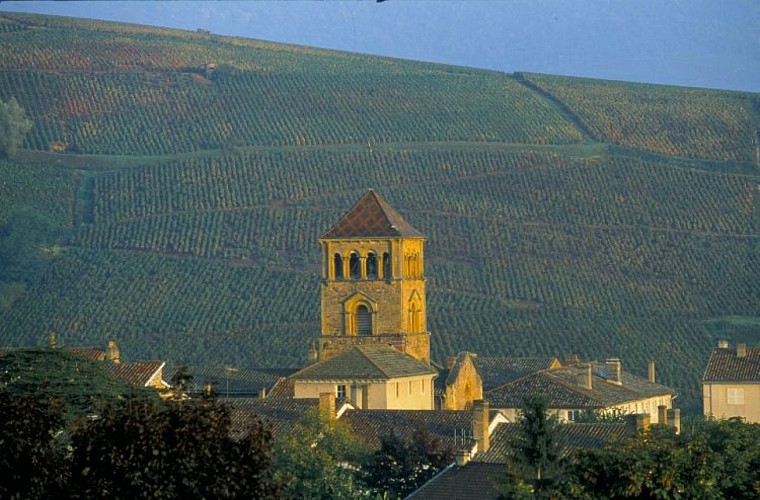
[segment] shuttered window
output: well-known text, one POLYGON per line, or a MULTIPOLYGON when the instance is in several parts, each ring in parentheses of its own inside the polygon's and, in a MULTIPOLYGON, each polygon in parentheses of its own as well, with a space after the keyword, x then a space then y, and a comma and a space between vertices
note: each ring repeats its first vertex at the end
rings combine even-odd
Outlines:
POLYGON ((372 335, 372 321, 371 314, 368 308, 363 305, 357 306, 356 315, 356 331, 357 335, 372 335))

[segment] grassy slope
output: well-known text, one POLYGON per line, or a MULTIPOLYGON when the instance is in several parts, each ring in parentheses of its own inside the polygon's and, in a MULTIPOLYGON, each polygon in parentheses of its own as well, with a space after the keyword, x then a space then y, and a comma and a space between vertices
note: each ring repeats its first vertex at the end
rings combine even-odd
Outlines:
POLYGON ((306 354, 307 340, 318 334, 318 237, 370 186, 378 190, 428 237, 429 315, 436 360, 463 348, 491 355, 579 354, 598 358, 620 355, 630 369, 644 374, 648 359, 655 358, 662 380, 678 389, 686 410, 699 410, 698 380, 715 336, 756 341, 760 313, 757 174, 752 138, 758 128, 757 95, 487 72, 101 22, 14 14, 0 25, 0 99, 14 94, 36 122, 18 162, 2 162, 0 223, 24 228, 39 218, 11 218, 18 213, 42 214, 66 231, 20 231, 33 243, 24 248, 63 248, 43 256, 13 253, 17 267, 30 260, 36 273, 3 281, 12 298, 0 302, 2 343, 44 344, 51 329, 68 345, 100 344, 113 335, 131 358, 156 357, 197 364, 298 365, 306 354), (214 60, 220 67, 208 76, 201 67, 214 60), (65 154, 44 152, 55 143, 65 154))

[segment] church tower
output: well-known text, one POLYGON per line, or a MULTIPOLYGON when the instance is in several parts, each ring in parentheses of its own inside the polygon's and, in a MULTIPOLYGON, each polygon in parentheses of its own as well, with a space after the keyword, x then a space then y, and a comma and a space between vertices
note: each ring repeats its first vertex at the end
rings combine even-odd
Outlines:
POLYGON ((319 360, 326 360, 356 345, 390 345, 424 362, 430 362, 430 337, 426 325, 426 303, 423 246, 426 238, 374 191, 369 190, 334 226, 319 238, 322 253, 321 276, 321 336, 319 348, 319 360))

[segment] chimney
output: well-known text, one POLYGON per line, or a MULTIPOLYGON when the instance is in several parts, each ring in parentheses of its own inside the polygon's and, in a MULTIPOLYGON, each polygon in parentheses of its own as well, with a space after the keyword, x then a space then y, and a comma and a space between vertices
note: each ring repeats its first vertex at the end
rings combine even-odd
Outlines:
POLYGON ((319 413, 321 418, 327 422, 331 422, 335 420, 336 416, 336 398, 335 393, 331 392, 325 393, 319 393, 319 413))
POLYGON ((656 372, 655 363, 654 359, 649 361, 648 374, 648 378, 650 383, 656 383, 656 372))
POLYGON ((309 344, 308 355, 308 359, 309 363, 313 363, 317 361, 319 356, 318 355, 318 351, 315 345, 315 344, 314 340, 309 344))
POLYGON ((676 434, 680 434, 680 429, 681 425, 680 418, 680 409, 671 409, 667 411, 667 425, 673 427, 676 434))
POLYGON ((212 396, 213 394, 213 387, 211 383, 207 382, 204 386, 204 395, 208 397, 212 396))
POLYGON ((608 371, 607 380, 608 382, 617 385, 622 385, 622 379, 621 375, 622 369, 622 364, 620 358, 610 358, 606 360, 607 373, 608 371))
POLYGON ((462 466, 466 465, 469 461, 470 457, 470 452, 465 449, 461 449, 456 452, 455 457, 455 461, 457 466, 462 466))
POLYGON ((258 398, 261 399, 266 399, 267 395, 267 391, 266 387, 262 387, 258 392, 258 398))
POLYGON ((658 424, 662 425, 666 425, 668 424, 667 413, 667 406, 665 405, 659 405, 658 408, 658 424))
POLYGON ((742 358, 746 357, 746 344, 742 343, 738 343, 736 347, 736 354, 737 358, 742 358))
POLYGON ((448 370, 452 369, 456 362, 457 358, 457 356, 447 356, 446 362, 446 366, 448 370))
POLYGON ((578 365, 580 363, 580 359, 578 355, 576 354, 570 354, 565 357, 565 365, 568 366, 578 365))
POLYGON ((472 420, 473 436, 478 445, 478 453, 486 452, 490 448, 489 419, 489 403, 484 400, 477 400, 473 402, 472 420))
POLYGON ((116 340, 109 340, 107 349, 106 354, 106 360, 110 361, 115 364, 121 364, 120 351, 115 341, 116 340))
POLYGON ((56 335, 55 331, 51 331, 49 335, 49 341, 50 347, 51 349, 55 349, 57 345, 56 335))
POLYGON ((726 340, 719 340, 718 343, 718 348, 722 348, 725 349, 729 347, 729 342, 726 340))
POLYGON ((578 366, 578 371, 576 377, 576 381, 579 387, 586 389, 591 390, 593 389, 592 382, 592 368, 590 364, 583 364, 578 366))
POLYGON ((648 414, 629 414, 625 416, 626 421, 626 425, 629 430, 632 434, 636 434, 645 432, 648 430, 650 423, 650 418, 648 414))

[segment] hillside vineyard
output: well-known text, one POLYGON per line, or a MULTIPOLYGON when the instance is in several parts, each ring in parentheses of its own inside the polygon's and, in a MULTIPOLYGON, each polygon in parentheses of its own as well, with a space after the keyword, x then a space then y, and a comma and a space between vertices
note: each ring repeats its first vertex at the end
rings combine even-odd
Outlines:
POLYGON ((564 356, 573 353, 592 360, 616 354, 632 372, 644 374, 654 358, 662 383, 678 390, 677 404, 687 412, 700 411, 699 381, 711 346, 719 339, 751 344, 760 342, 759 162, 760 98, 759 94, 634 84, 532 74, 509 74, 282 45, 208 34, 68 18, 4 13, 0 14, 0 101, 16 98, 34 124, 14 159, 0 158, 0 332, 2 345, 45 345, 53 330, 63 345, 99 345, 112 336, 131 356, 210 366, 301 366, 320 329, 320 233, 372 187, 426 235, 424 272, 430 354, 435 363, 465 349, 487 356, 564 356))

